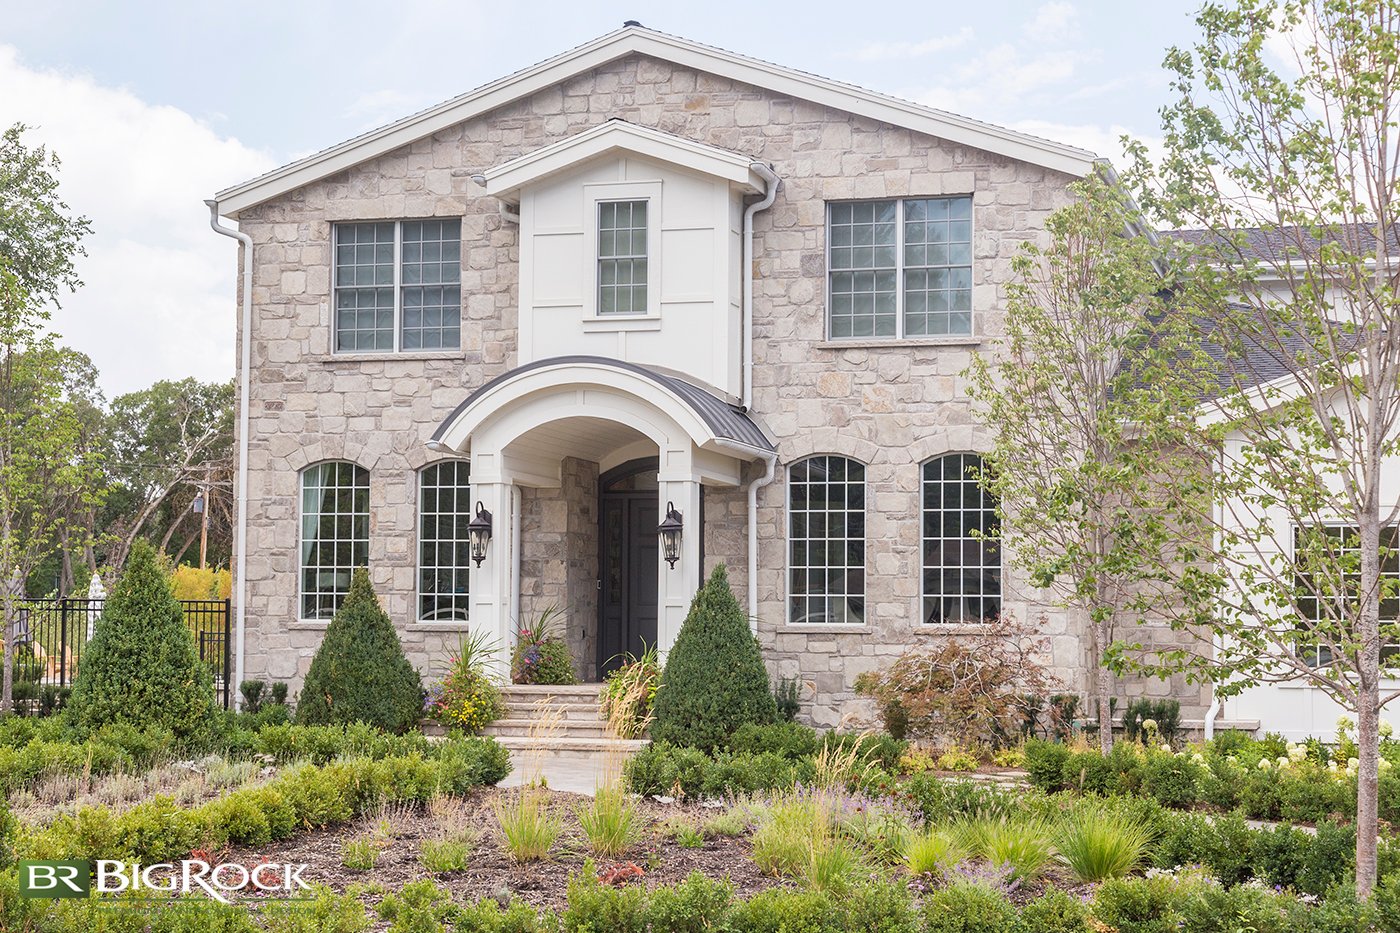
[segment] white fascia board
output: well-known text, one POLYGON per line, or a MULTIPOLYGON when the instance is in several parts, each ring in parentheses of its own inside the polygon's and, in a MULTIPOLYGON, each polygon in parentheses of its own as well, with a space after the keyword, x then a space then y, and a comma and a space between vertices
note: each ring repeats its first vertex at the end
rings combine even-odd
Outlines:
POLYGON ((240 211, 372 159, 630 54, 641 54, 773 91, 1082 178, 1093 170, 1097 157, 1088 151, 917 104, 638 27, 624 27, 560 55, 408 117, 217 193, 219 215, 235 217, 240 211))
POLYGON ((766 189, 763 181, 751 168, 752 158, 659 131, 618 120, 611 121, 502 164, 483 172, 486 193, 507 201, 516 201, 520 189, 534 182, 611 152, 622 151, 723 179, 761 194, 766 189))

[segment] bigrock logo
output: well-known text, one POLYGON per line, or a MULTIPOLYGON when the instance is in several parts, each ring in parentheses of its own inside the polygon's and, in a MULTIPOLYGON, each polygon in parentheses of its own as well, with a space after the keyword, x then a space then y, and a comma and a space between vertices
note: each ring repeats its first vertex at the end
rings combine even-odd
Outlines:
POLYGON ((91 863, 85 860, 69 860, 65 861, 19 861, 19 893, 22 898, 84 898, 89 896, 92 876, 91 863))
POLYGON ((251 867, 236 863, 215 864, 199 859, 143 865, 115 860, 99 859, 94 862, 85 860, 51 861, 23 861, 19 863, 21 898, 69 898, 88 897, 91 893, 168 896, 198 893, 228 905, 240 893, 254 891, 263 896, 281 894, 284 899, 295 900, 295 894, 311 889, 301 876, 307 865, 261 862, 251 867))

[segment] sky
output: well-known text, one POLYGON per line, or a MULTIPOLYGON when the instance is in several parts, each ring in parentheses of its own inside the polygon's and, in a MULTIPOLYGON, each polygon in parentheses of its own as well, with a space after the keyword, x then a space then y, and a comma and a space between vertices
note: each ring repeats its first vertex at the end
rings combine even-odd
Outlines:
POLYGON ((211 231, 203 200, 219 190, 557 54, 636 19, 651 28, 1086 148, 1122 163, 1118 140, 1124 133, 1152 142, 1169 88, 1160 64, 1167 46, 1192 42, 1196 0, 993 0, 989 2, 735 3, 550 2, 251 0, 230 3, 48 0, 0 0, 0 125, 29 124, 28 142, 59 153, 61 193, 72 209, 91 218, 93 231, 78 267, 85 284, 53 313, 53 326, 64 343, 92 356, 108 399, 167 378, 227 379, 234 374, 236 243, 211 231))

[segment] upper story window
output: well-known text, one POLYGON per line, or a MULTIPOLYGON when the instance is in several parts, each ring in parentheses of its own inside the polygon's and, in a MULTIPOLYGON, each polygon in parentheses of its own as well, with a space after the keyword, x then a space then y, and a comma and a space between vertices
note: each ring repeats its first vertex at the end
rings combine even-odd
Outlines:
POLYGON ((967 335, 972 334, 971 196, 835 203, 829 206, 829 269, 828 333, 831 338, 912 338, 967 335))
MULTIPOLYGON (((1315 668, 1332 664, 1337 648, 1346 649, 1356 644, 1356 636, 1346 627, 1356 615, 1355 604, 1360 599, 1360 535, 1357 526, 1323 525, 1310 528, 1295 526, 1293 532, 1294 579, 1296 593, 1296 610, 1301 618, 1299 655, 1315 668)), ((1400 618, 1400 529, 1392 525, 1380 529, 1380 621, 1382 626, 1394 625, 1400 618)), ((1400 652, 1400 644, 1385 637, 1381 650, 1382 661, 1388 663, 1400 652)))
POLYGON ((859 461, 832 455, 818 455, 797 462, 789 469, 789 621, 793 623, 860 623, 864 620, 865 534, 865 467, 859 461))
POLYGON ((598 201, 598 314, 645 314, 648 310, 648 219, 648 202, 644 200, 598 201))
POLYGON ((353 570, 368 565, 369 533, 369 471, 353 463, 333 461, 313 465, 301 473, 300 618, 307 620, 328 620, 333 617, 349 588, 353 570))
POLYGON ((987 539, 996 530, 996 499, 978 482, 977 473, 984 466, 981 456, 962 452, 935 458, 923 464, 923 619, 929 623, 976 623, 995 618, 1001 611, 1001 557, 999 541, 987 539))
POLYGON ((334 292, 334 344, 336 352, 384 352, 460 348, 461 291, 460 219, 445 219, 336 224, 334 229, 335 249, 334 292))

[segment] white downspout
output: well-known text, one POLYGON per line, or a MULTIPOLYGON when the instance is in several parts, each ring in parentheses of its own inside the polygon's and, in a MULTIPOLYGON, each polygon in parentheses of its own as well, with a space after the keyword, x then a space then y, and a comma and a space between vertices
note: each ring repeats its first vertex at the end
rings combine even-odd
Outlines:
POLYGON ((757 453, 765 460, 765 471, 763 475, 752 480, 747 487, 747 521, 748 543, 747 561, 748 571, 748 613, 751 627, 756 633, 758 613, 758 587, 757 583, 758 567, 757 499, 759 489, 771 483, 775 478, 778 457, 777 453, 760 451, 755 448, 731 443, 722 438, 716 438, 713 443, 722 448, 742 455, 744 459, 751 459, 757 453))
POLYGON ((753 235, 753 219, 757 212, 767 209, 774 203, 780 184, 780 179, 767 164, 755 161, 750 164, 750 169, 766 181, 766 191, 762 199, 747 206, 743 215, 742 284, 742 385, 740 405, 746 410, 752 406, 753 374, 753 264, 754 258, 753 235))
MULTIPOLYGON (((511 524, 511 590, 509 597, 511 624, 517 629, 520 625, 522 556, 521 552, 523 515, 523 498, 520 486, 512 482, 511 491, 511 507, 512 513, 509 517, 511 524)), ((514 651, 514 645, 506 645, 508 653, 514 651)))
POLYGON ((253 279, 253 240, 246 233, 220 224, 217 200, 205 200, 210 212, 210 227, 217 233, 237 240, 243 247, 243 271, 240 341, 239 385, 240 389, 238 425, 239 443, 236 495, 237 523, 235 531, 235 561, 237 570, 235 584, 235 639, 233 689, 229 691, 237 708, 241 707, 241 692, 236 688, 244 679, 246 604, 248 471, 249 459, 251 346, 253 279))

